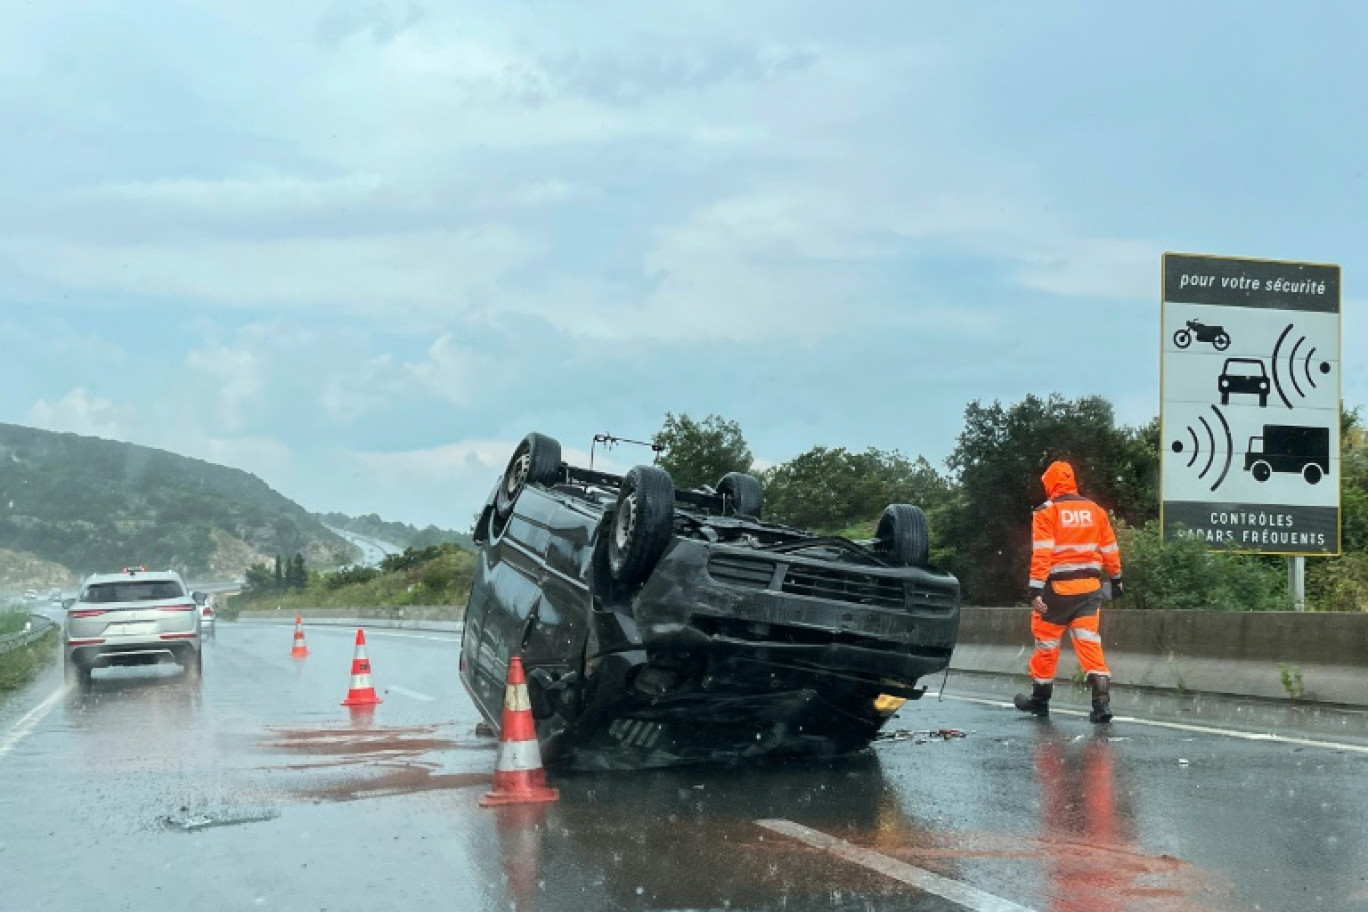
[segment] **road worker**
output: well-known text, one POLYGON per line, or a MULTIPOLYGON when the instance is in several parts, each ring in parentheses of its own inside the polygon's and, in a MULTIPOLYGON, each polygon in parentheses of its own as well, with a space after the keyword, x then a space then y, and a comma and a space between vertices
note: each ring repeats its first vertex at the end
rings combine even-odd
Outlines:
POLYGON ((1018 694, 1013 703, 1021 711, 1047 717, 1064 631, 1072 634, 1074 649, 1092 690, 1092 723, 1110 722, 1109 675, 1099 632, 1100 609, 1104 598, 1103 580, 1109 577, 1111 598, 1122 596, 1121 561, 1115 535, 1105 510, 1079 494, 1072 465, 1058 460, 1049 466, 1042 477, 1048 499, 1033 511, 1032 554, 1028 598, 1033 609, 1032 622, 1035 650, 1028 667, 1034 684, 1031 695, 1018 694))

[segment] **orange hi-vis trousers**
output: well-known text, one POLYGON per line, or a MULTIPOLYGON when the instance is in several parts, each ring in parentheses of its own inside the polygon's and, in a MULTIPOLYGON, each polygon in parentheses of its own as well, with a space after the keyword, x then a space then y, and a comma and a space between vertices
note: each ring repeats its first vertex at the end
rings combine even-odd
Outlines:
POLYGON ((1035 640, 1035 651, 1029 664, 1029 670, 1034 682, 1042 684, 1054 681, 1060 655, 1062 638, 1066 630, 1071 632, 1075 651, 1085 675, 1110 675, 1106 663, 1099 630, 1100 610, 1087 616, 1074 618, 1067 626, 1046 622, 1039 614, 1032 614, 1032 633, 1035 640))

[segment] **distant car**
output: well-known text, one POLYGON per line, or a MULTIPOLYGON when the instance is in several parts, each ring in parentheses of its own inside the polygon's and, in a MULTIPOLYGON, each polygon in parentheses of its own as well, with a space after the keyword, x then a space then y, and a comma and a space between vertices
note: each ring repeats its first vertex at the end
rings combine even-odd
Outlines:
POLYGON ((1270 391, 1270 381, 1263 360, 1248 358, 1227 358, 1218 380, 1218 389, 1220 393, 1222 405, 1228 405, 1231 394, 1242 394, 1258 396, 1260 407, 1266 407, 1270 391))
POLYGON ((732 763, 766 756, 838 754, 865 748, 902 703, 923 695, 917 681, 947 667, 958 632, 960 591, 957 578, 929 567, 926 516, 916 507, 899 503, 885 509, 872 541, 859 542, 762 521, 761 485, 752 476, 729 472, 714 489, 676 490, 668 473, 656 466, 639 466, 620 476, 567 465, 556 440, 532 433, 519 445, 476 522, 479 552, 463 635, 459 675, 489 727, 500 728, 511 656, 520 655, 526 670, 530 704, 545 764, 587 769, 628 769, 694 763, 732 763))
POLYGON ((182 665, 188 678, 197 686, 202 676, 201 632, 198 608, 178 573, 171 571, 148 571, 142 568, 127 568, 120 573, 94 574, 84 581, 75 603, 67 611, 64 626, 64 667, 68 681, 84 690, 90 687, 92 671, 97 668, 172 662, 182 665))
POLYGON ((55 604, 60 604, 63 600, 63 594, 61 588, 52 588, 48 594, 48 602, 55 604))
POLYGON ((24 599, 27 601, 34 601, 38 599, 39 595, 36 589, 27 589, 24 594, 24 599))
POLYGON ((196 590, 190 593, 198 608, 199 612, 201 634, 216 641, 216 618, 214 602, 212 594, 196 590))

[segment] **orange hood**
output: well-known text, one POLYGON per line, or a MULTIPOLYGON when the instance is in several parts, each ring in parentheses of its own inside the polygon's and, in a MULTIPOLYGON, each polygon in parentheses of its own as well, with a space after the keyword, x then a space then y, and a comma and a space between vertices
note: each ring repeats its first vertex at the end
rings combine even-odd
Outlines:
POLYGON ((1056 461, 1051 464, 1042 476, 1042 480, 1048 498, 1052 498, 1066 494, 1077 494, 1078 490, 1073 468, 1068 462, 1056 461))

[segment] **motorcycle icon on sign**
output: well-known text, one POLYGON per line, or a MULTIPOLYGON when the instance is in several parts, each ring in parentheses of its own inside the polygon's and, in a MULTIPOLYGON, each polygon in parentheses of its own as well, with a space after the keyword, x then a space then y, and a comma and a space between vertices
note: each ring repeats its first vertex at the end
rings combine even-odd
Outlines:
POLYGON ((1231 339, 1224 327, 1220 326, 1203 324, 1195 320, 1187 320, 1185 328, 1176 331, 1173 337, 1173 344, 1180 349, 1187 349, 1192 342, 1195 334, 1196 341, 1209 343, 1218 351, 1224 351, 1231 345, 1231 339))

